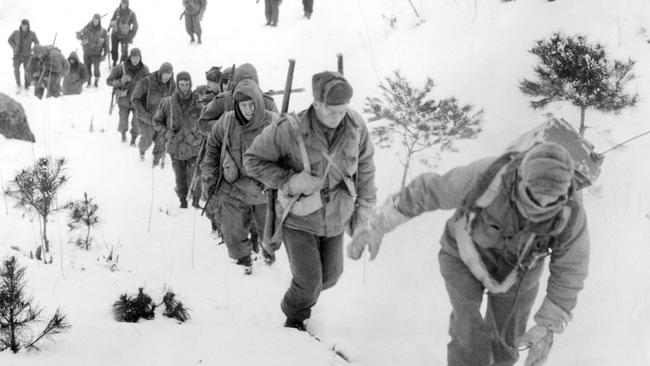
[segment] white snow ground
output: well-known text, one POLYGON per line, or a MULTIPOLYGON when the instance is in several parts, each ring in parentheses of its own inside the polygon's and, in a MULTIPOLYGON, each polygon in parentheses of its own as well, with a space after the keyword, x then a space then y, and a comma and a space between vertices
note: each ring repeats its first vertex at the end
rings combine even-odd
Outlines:
MULTIPOLYGON (((28 269, 29 287, 39 302, 51 312, 59 305, 68 316, 73 327, 55 343, 43 344, 42 352, 0 353, 0 365, 331 365, 340 363, 325 346, 298 332, 283 328, 279 301, 291 278, 284 251, 272 268, 256 262, 253 276, 246 277, 227 258, 226 249, 208 238, 209 222, 192 209, 175 218, 159 213, 158 208, 176 206, 171 168, 151 170, 150 160, 139 162, 136 150, 120 143, 116 128, 117 115, 107 116, 110 93, 104 68, 101 88, 86 91, 81 96, 39 101, 32 96, 19 95, 37 139, 36 145, 0 138, 0 176, 5 183, 20 169, 44 154, 68 157, 70 181, 61 194, 60 202, 81 198, 86 191, 101 205, 102 225, 94 232, 96 243, 89 253, 71 246, 64 213, 53 216, 49 231, 56 262, 48 266, 28 259, 9 247, 18 246, 24 253, 36 247, 38 226, 4 200, 0 204, 0 256, 15 254, 28 269), (172 288, 191 309, 192 320, 180 325, 158 314, 157 319, 133 324, 117 323, 111 318, 110 305, 125 291, 132 293, 142 286, 159 302, 164 288, 172 288), (119 255, 118 271, 110 272, 103 260, 113 246, 119 255), (151 231, 147 230, 151 208, 151 231), (88 132, 91 120, 96 130, 88 132)), ((312 21, 303 20, 300 1, 284 1, 277 30, 264 27, 263 6, 252 1, 209 1, 204 20, 204 45, 191 47, 179 18, 181 1, 131 0, 141 26, 134 45, 142 49, 144 62, 153 71, 164 61, 172 62, 176 71, 190 70, 196 86, 203 82, 203 72, 213 65, 251 62, 257 67, 263 89, 282 89, 289 57, 297 60, 294 86, 309 89, 311 73, 334 68, 338 51, 345 55, 345 72, 355 89, 353 107, 361 111, 365 97, 380 94, 377 83, 398 68, 418 86, 427 75, 436 79, 435 97, 455 96, 486 110, 484 131, 478 139, 459 143, 459 153, 445 153, 437 171, 486 155, 497 155, 512 138, 536 125, 542 112, 529 109, 528 101, 516 88, 518 80, 531 75, 535 57, 527 52, 535 41, 557 31, 584 33, 590 40, 603 42, 614 56, 637 59, 636 78, 629 88, 640 93, 639 106, 616 117, 588 111, 589 137, 600 150, 650 128, 647 99, 650 94, 650 48, 643 30, 650 27, 650 3, 644 0, 560 0, 550 3, 540 0, 510 2, 455 0, 413 1, 426 22, 419 24, 406 0, 317 0, 312 21), (397 29, 390 29, 381 16, 397 16, 397 29)), ((650 365, 650 190, 649 137, 607 155, 599 182, 585 193, 592 240, 591 272, 567 331, 557 338, 547 364, 573 366, 650 365)), ((344 350, 359 365, 445 365, 449 307, 437 262, 438 239, 448 212, 425 214, 386 236, 381 254, 374 263, 345 261, 346 269, 337 287, 323 294, 308 325, 328 343, 344 350)), ((34 1, 0 0, 0 34, 7 38, 23 17, 29 18, 42 43, 50 44, 58 31, 57 44, 66 55, 79 46, 73 35, 97 12, 111 14, 118 1, 34 1)), ((376 152, 379 201, 399 186, 400 166, 393 151, 376 152)), ((0 91, 14 95, 10 47, 0 46, 0 91)), ((580 117, 570 104, 557 103, 546 110, 574 122, 580 117)), ((303 109, 310 101, 310 92, 292 96, 291 110, 303 109)), ((412 176, 429 168, 417 165, 412 176)))

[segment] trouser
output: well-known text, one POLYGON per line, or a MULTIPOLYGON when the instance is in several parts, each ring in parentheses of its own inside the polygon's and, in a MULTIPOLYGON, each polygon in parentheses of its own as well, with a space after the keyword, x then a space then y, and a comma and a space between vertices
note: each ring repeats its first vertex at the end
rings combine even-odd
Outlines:
MULTIPOLYGON (((229 257, 236 260, 251 255, 253 248, 253 240, 249 237, 252 225, 263 230, 267 204, 253 205, 247 204, 236 198, 227 196, 219 199, 220 203, 221 217, 221 227, 224 240, 228 248, 229 257)), ((258 231, 257 235, 262 236, 262 233, 258 231)), ((220 191, 219 195, 224 195, 220 191)))
POLYGON ((304 12, 307 14, 309 14, 313 13, 313 0, 302 0, 304 12))
POLYGON ((197 35, 199 40, 201 39, 201 33, 202 33, 199 15, 193 16, 187 15, 186 13, 185 18, 185 27, 187 32, 192 38, 193 40, 195 34, 197 35))
POLYGON ((322 237, 303 231, 282 226, 282 236, 288 256, 291 272, 293 277, 290 287, 286 292, 281 303, 281 309, 288 318, 302 321, 311 317, 311 309, 316 303, 322 291, 332 287, 336 284, 343 271, 343 233, 330 237, 322 237))
POLYGON ((45 73, 42 84, 36 86, 34 92, 37 97, 42 97, 43 89, 47 89, 47 97, 59 97, 61 94, 61 78, 60 74, 56 73, 51 73, 44 71, 45 73))
POLYGON ((88 81, 90 81, 91 75, 95 77, 95 78, 99 78, 101 75, 100 69, 101 57, 99 56, 92 56, 84 54, 84 61, 86 68, 88 77, 88 81), (91 72, 91 69, 95 69, 91 72))
POLYGON ((140 139, 138 145, 140 153, 144 155, 147 150, 153 145, 152 153, 153 157, 156 162, 160 160, 162 152, 164 145, 164 141, 163 136, 156 131, 153 125, 139 120, 139 125, 140 139))
MULTIPOLYGON (((196 162, 196 157, 192 157, 185 160, 179 160, 172 158, 172 165, 175 175, 175 180, 176 186, 175 190, 177 195, 180 200, 187 197, 194 169, 196 162)), ((201 195, 201 191, 200 186, 195 190, 195 194, 192 198, 197 200, 201 195)))
POLYGON ((133 139, 139 135, 139 122, 135 115, 136 112, 134 108, 129 106, 123 106, 118 104, 119 108, 119 114, 118 131, 123 134, 127 132, 129 125, 129 114, 131 114, 131 128, 130 133, 133 139))
POLYGON ((113 61, 116 62, 118 61, 118 46, 121 50, 121 54, 120 61, 125 61, 128 57, 128 44, 127 40, 118 34, 118 32, 113 32, 111 35, 111 56, 113 61))
POLYGON ((14 55, 13 60, 13 65, 14 75, 17 87, 21 87, 20 78, 20 67, 22 63, 24 75, 24 87, 26 88, 30 86, 31 75, 29 75, 28 69, 29 62, 31 57, 22 55, 14 55))
POLYGON ((205 194, 206 205, 205 209, 206 217, 211 221, 211 227, 212 231, 217 231, 220 236, 223 231, 221 227, 221 205, 218 201, 216 194, 212 197, 208 197, 207 194, 208 187, 202 185, 202 190, 205 194))
MULTIPOLYGON (((521 281, 517 283, 505 294, 488 294, 487 310, 485 319, 479 314, 485 288, 472 274, 462 260, 441 249, 438 256, 441 270, 452 307, 449 329, 451 340, 448 344, 448 366, 510 366, 515 364, 518 358, 518 354, 515 341, 524 334, 529 316, 538 291, 540 277, 542 273, 543 261, 530 270, 521 281)), ((504 262, 496 264, 496 272, 505 273, 511 266, 504 262)), ((491 264, 486 264, 493 274, 495 267, 491 264)))
POLYGON ((277 24, 279 16, 279 9, 280 1, 278 0, 265 0, 265 14, 267 22, 268 23, 277 24))

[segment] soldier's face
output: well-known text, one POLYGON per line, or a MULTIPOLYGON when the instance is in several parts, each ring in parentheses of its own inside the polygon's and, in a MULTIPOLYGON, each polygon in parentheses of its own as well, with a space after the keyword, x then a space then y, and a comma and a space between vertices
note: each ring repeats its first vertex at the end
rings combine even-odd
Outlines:
POLYGON ((25 24, 21 24, 21 28, 23 32, 26 32, 28 28, 29 27, 25 24))
POLYGON ((324 102, 314 100, 313 105, 317 116, 320 122, 326 126, 330 128, 336 128, 341 122, 344 118, 350 104, 348 103, 341 105, 328 105, 324 102))
POLYGON ((239 108, 242 113, 242 114, 246 120, 250 121, 252 118, 254 114, 255 110, 255 105, 253 100, 248 100, 244 101, 238 102, 239 108))
POLYGON ((92 23, 95 27, 96 26, 99 24, 99 19, 95 18, 93 18, 92 23))
POLYGON ((216 82, 207 80, 207 86, 210 91, 214 92, 218 92, 220 89, 220 84, 216 82))
POLYGON ((190 90, 191 84, 191 82, 187 80, 182 80, 178 82, 179 91, 180 90, 183 94, 187 94, 190 90))
POLYGON ((127 8, 127 5, 125 3, 121 3, 120 6, 121 10, 122 8, 123 10, 127 8))
POLYGON ((161 80, 164 82, 162 83, 167 83, 171 78, 172 77, 172 73, 171 73, 166 72, 161 75, 161 80))
POLYGON ((140 62, 141 58, 138 56, 132 56, 130 57, 131 63, 135 66, 137 66, 140 62))

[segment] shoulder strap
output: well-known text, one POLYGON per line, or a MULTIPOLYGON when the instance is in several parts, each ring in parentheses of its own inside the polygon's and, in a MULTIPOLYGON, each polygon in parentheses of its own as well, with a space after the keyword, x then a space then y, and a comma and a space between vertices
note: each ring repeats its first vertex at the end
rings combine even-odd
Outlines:
POLYGON ((302 135, 299 130, 299 118, 293 113, 286 114, 287 121, 289 125, 293 131, 295 136, 298 143, 304 170, 308 173, 311 173, 311 167, 305 145, 302 135))
POLYGON ((498 158, 482 173, 474 187, 470 190, 463 203, 463 208, 466 212, 479 210, 488 206, 492 203, 500 191, 502 184, 502 178, 510 162, 516 159, 517 152, 507 152, 498 158))
POLYGON ((222 139, 221 153, 220 158, 220 166, 222 166, 225 154, 226 154, 228 149, 229 149, 229 135, 231 127, 232 122, 232 118, 227 118, 225 122, 225 128, 224 135, 222 139))

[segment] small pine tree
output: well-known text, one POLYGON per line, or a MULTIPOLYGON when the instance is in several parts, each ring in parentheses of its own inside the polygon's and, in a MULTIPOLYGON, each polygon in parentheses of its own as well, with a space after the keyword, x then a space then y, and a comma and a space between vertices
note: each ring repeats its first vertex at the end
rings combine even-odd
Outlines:
POLYGON ((156 305, 148 294, 144 293, 143 288, 139 288, 138 293, 135 297, 130 296, 127 294, 122 294, 119 298, 113 305, 113 314, 116 321, 121 322, 130 322, 134 323, 139 321, 141 318, 149 320, 155 318, 155 313, 156 305))
POLYGON ((43 330, 30 340, 24 339, 26 334, 31 332, 31 325, 40 321, 43 309, 33 303, 33 299, 25 294, 26 281, 24 277, 26 268, 19 266, 15 257, 11 257, 3 261, 3 268, 0 268, 0 350, 9 349, 15 353, 24 348, 32 348, 37 349, 36 343, 44 339, 50 339, 70 327, 65 316, 58 308, 43 330))
POLYGON ((372 115, 368 122, 384 120, 385 124, 377 126, 372 130, 372 134, 382 147, 390 147, 396 137, 405 150, 403 159, 401 163, 403 167, 401 186, 404 187, 413 156, 419 152, 438 145, 440 149, 436 157, 443 151, 453 149, 453 141, 457 139, 474 138, 481 131, 480 126, 483 110, 473 111, 474 106, 468 105, 461 106, 454 97, 442 100, 437 103, 428 96, 435 85, 431 78, 427 78, 423 89, 415 88, 396 70, 393 77, 387 77, 380 87, 384 90, 383 99, 373 97, 367 98, 364 112, 372 115))
POLYGON ((175 299, 175 293, 171 291, 167 291, 163 298, 163 303, 165 306, 165 310, 163 315, 167 317, 177 319, 180 323, 184 322, 190 318, 188 310, 183 304, 183 303, 175 299))
POLYGON ((16 206, 23 209, 28 213, 35 211, 40 217, 41 221, 40 225, 42 245, 42 249, 38 248, 36 252, 36 257, 40 259, 40 254, 44 254, 42 257, 46 264, 49 256, 51 264, 51 259, 49 247, 49 241, 47 237, 47 226, 49 215, 59 209, 55 205, 56 197, 60 187, 67 182, 67 177, 63 173, 68 160, 63 158, 42 157, 37 160, 33 167, 21 169, 9 185, 4 194, 18 201, 16 206))
POLYGON ((610 60, 601 44, 590 44, 582 35, 566 36, 556 32, 550 39, 536 41, 535 46, 529 51, 539 57, 540 63, 535 68, 535 73, 539 80, 535 81, 525 79, 520 82, 520 90, 527 95, 541 98, 531 101, 531 106, 536 109, 544 107, 551 102, 565 100, 580 108, 581 115, 579 130, 580 135, 584 135, 586 127, 585 122, 585 114, 587 109, 592 108, 603 112, 618 113, 626 107, 635 106, 639 94, 626 94, 623 90, 627 82, 635 77, 631 71, 636 61, 630 59, 626 61, 610 60))
POLYGON ((68 211, 69 215, 69 219, 68 226, 70 231, 85 228, 85 239, 77 239, 77 245, 88 250, 92 240, 90 236, 91 228, 95 227, 99 222, 99 217, 97 212, 98 208, 97 204, 93 202, 93 199, 88 197, 87 193, 84 193, 84 199, 68 203, 65 207, 68 211))

